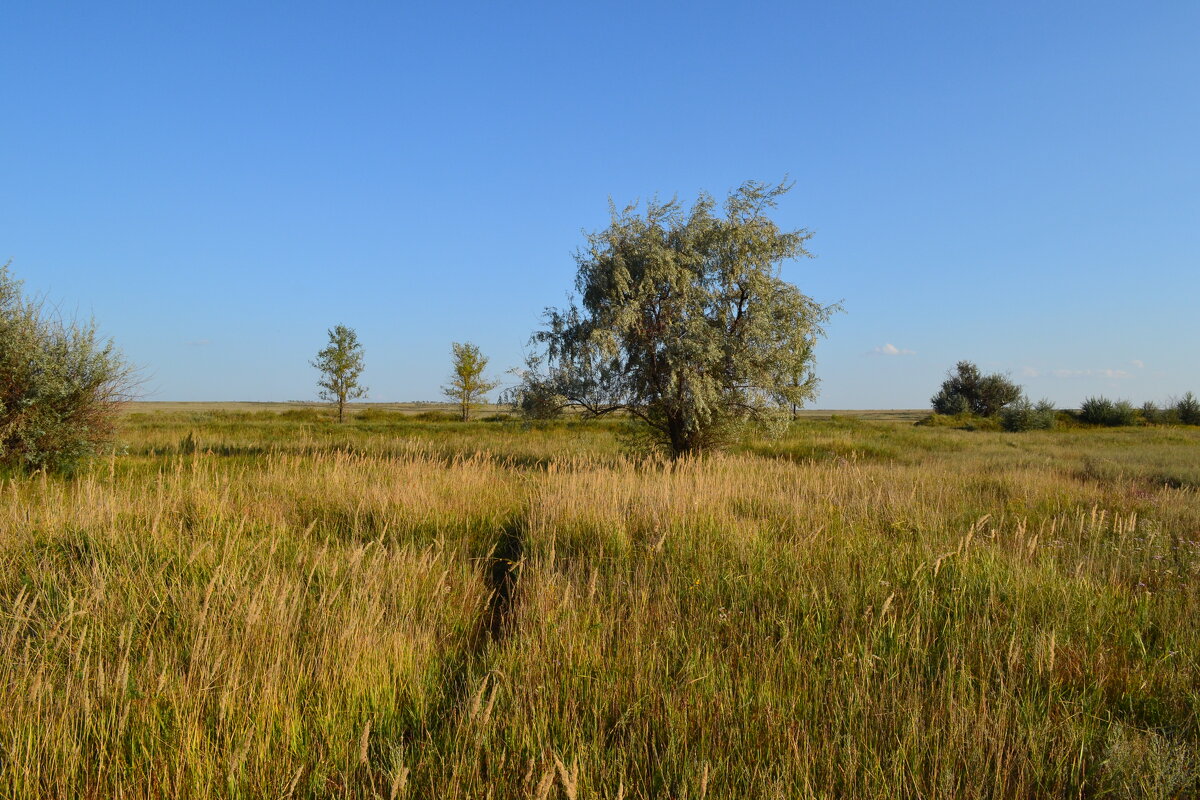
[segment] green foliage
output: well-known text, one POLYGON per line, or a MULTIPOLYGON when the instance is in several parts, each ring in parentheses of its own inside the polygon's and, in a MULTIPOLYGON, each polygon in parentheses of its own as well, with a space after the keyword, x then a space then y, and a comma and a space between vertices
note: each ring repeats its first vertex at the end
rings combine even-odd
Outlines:
POLYGON ((1127 426, 1137 424, 1138 420, 1138 412, 1129 401, 1122 400, 1115 402, 1101 396, 1086 398, 1080 408, 1079 416, 1082 421, 1091 424, 1112 427, 1127 426))
POLYGON ((1001 426, 1005 431, 1014 432, 1020 432, 1043 429, 1050 429, 1055 426, 1057 413, 1052 402, 1046 399, 1041 400, 1035 404, 1031 403, 1027 397, 1022 396, 1006 406, 1001 410, 999 415, 1001 426))
POLYGON ((41 303, 23 298, 20 283, 10 276, 7 264, 0 267, 0 467, 25 471, 44 470, 70 472, 112 439, 119 405, 130 397, 133 373, 111 342, 99 339, 94 323, 67 322, 44 313, 41 303))
POLYGON ((1192 425, 1200 425, 1200 400, 1193 393, 1189 391, 1181 398, 1175 401, 1172 409, 1181 424, 1192 425))
POLYGON ((309 363, 322 373, 317 385, 321 388, 320 399, 337 404, 338 423, 345 420, 345 405, 350 400, 364 397, 368 390, 358 382, 364 369, 364 353, 355 331, 342 324, 328 330, 329 344, 318 352, 316 359, 309 363))
POLYGON ((957 415, 967 412, 984 417, 995 417, 1003 408, 1021 398, 1021 388, 1002 374, 983 375, 974 363, 967 361, 959 361, 954 371, 949 372, 939 391, 931 400, 932 407, 937 414, 957 415))
POLYGON ((807 230, 783 231, 766 215, 790 186, 747 182, 728 196, 719 215, 715 199, 704 193, 687 213, 677 201, 650 201, 640 215, 636 204, 619 211, 612 206, 609 228, 589 235, 586 247, 577 254, 579 305, 547 310, 547 326, 533 338, 545 351, 530 358, 523 385, 535 413, 554 407, 554 397, 594 415, 626 411, 645 442, 674 456, 725 446, 752 422, 777 430, 816 392, 813 348, 834 308, 821 306, 778 275, 782 261, 810 255, 804 246, 811 236, 807 230))
POLYGON ((1112 420, 1109 424, 1115 426, 1126 426, 1138 424, 1138 412, 1128 400, 1120 400, 1114 403, 1113 409, 1112 420))
POLYGON ((460 405, 460 419, 465 422, 469 420, 471 410, 483 401, 487 393, 499 386, 499 382, 487 379, 484 374, 489 360, 481 354, 480 348, 471 343, 456 343, 452 344, 452 373, 448 384, 442 387, 444 395, 460 405))
POLYGON ((950 416, 972 415, 971 404, 965 395, 957 393, 951 393, 943 388, 931 401, 936 414, 950 416))
POLYGON ((505 391, 502 395, 501 401, 506 403, 526 421, 550 420, 561 418, 566 407, 570 404, 568 400, 557 392, 551 382, 542 378, 530 370, 515 370, 522 380, 518 385, 505 391))

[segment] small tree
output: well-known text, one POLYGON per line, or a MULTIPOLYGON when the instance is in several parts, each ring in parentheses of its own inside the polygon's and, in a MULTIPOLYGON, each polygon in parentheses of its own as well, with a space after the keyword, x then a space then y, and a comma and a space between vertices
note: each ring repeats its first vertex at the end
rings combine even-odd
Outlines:
POLYGON ((1173 409, 1180 423, 1188 425, 1200 425, 1200 400, 1190 391, 1174 402, 1173 409))
POLYGON ((120 404, 130 399, 135 375, 111 342, 100 339, 94 323, 67 322, 45 313, 40 301, 23 299, 20 283, 11 277, 7 264, 0 266, 0 467, 29 471, 44 470, 71 472, 87 457, 112 440, 120 404))
POLYGON ((804 229, 782 231, 768 215, 790 186, 750 182, 728 195, 721 210, 712 196, 703 193, 688 212, 676 201, 647 203, 642 214, 634 204, 621 211, 610 205, 610 226, 588 236, 585 248, 576 256, 579 303, 546 311, 547 326, 532 338, 543 349, 532 356, 525 376, 527 388, 596 415, 623 412, 632 419, 647 443, 675 457, 722 446, 751 423, 766 423, 781 431, 797 408, 815 395, 814 346, 835 306, 821 306, 779 276, 782 262, 810 255, 804 245, 812 235, 804 229))
POLYGON ((1026 396, 1021 396, 1015 401, 1005 406, 999 413, 1001 426, 1005 431, 1014 432, 1053 428, 1056 423, 1056 409, 1051 401, 1045 398, 1034 405, 1026 396))
POLYGON ((446 396, 459 404, 462 422, 468 421, 473 407, 479 404, 487 393, 499 386, 499 382, 489 380, 483 375, 489 361, 475 344, 454 342, 452 346, 452 372, 449 383, 442 388, 446 396))
POLYGON ((348 401, 366 396, 367 387, 360 385, 359 380, 364 369, 364 358, 363 349, 354 330, 344 325, 338 325, 328 330, 329 344, 317 354, 317 358, 310 364, 322 373, 317 385, 321 388, 320 399, 337 404, 338 423, 344 422, 345 405, 348 401))
POLYGON ((967 412, 986 417, 995 416, 1001 409, 1023 397, 1021 387, 999 373, 984 376, 974 363, 967 361, 959 361, 954 371, 949 372, 939 392, 931 398, 931 406, 936 413, 953 415, 967 412))

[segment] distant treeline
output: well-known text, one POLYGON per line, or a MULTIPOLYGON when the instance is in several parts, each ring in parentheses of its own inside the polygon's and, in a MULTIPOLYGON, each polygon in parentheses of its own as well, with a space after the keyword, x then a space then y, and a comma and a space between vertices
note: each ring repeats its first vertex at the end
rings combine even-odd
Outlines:
POLYGON ((977 429, 1001 429, 1012 432, 1054 428, 1059 424, 1076 425, 1081 424, 1112 427, 1135 425, 1200 425, 1200 401, 1191 391, 1160 406, 1153 402, 1146 402, 1139 408, 1126 400, 1113 401, 1101 396, 1086 398, 1078 410, 1058 410, 1050 400, 1030 401, 1021 387, 1002 374, 983 375, 973 362, 961 361, 949 372, 938 393, 930 399, 934 413, 916 424, 977 429))

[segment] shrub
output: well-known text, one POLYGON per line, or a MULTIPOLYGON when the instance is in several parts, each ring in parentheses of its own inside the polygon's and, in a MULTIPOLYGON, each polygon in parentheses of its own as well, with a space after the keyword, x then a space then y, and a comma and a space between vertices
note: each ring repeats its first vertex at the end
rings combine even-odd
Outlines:
POLYGON ((1163 411, 1152 401, 1148 401, 1142 404, 1140 411, 1142 419, 1148 424, 1161 424, 1163 420, 1163 411))
POLYGON ((1200 399, 1196 398, 1192 392, 1187 392, 1184 397, 1175 401, 1172 409, 1181 424, 1192 425, 1200 425, 1200 399))
POLYGON ((949 372, 938 393, 931 398, 931 406, 937 414, 956 415, 968 412, 984 417, 993 417, 1005 407, 1021 398, 1021 388, 1002 374, 983 375, 975 364, 967 361, 960 361, 953 371, 949 372))
POLYGON ((506 390, 501 394, 500 402, 509 405, 512 411, 518 414, 526 421, 532 421, 558 419, 564 416, 564 410, 569 404, 566 398, 558 394, 548 382, 540 381, 533 372, 526 370, 517 370, 522 383, 506 390))
POLYGON ((970 403, 962 394, 952 393, 944 388, 930 400, 936 414, 948 416, 958 416, 971 413, 970 403))
POLYGON ((1087 398, 1081 406, 1079 414, 1081 420, 1090 424, 1114 427, 1133 425, 1137 423, 1138 413, 1130 402, 1123 400, 1115 402, 1101 396, 1087 398))
POLYGON ((1111 420, 1108 424, 1114 426, 1129 426, 1138 424, 1138 413, 1130 401, 1120 400, 1114 404, 1111 420))
POLYGON ((0 467, 29 472, 40 470, 71 472, 86 458, 111 441, 120 404, 129 398, 133 372, 110 342, 99 339, 94 323, 67 322, 44 313, 42 303, 22 297, 20 282, 11 277, 7 264, 0 267, 0 467))
POLYGON ((1114 404, 1105 397, 1089 397, 1084 400, 1080 407, 1079 416, 1082 421, 1098 425, 1106 424, 1106 420, 1110 418, 1114 404))
POLYGON ((1057 413, 1052 402, 1044 399, 1035 404, 1031 403, 1027 397, 1022 396, 1001 410, 1000 415, 1001 426, 1005 431, 1014 432, 1019 432, 1042 429, 1050 429, 1055 426, 1057 413))
POLYGON ((522 392, 518 405, 521 415, 528 420, 545 420, 561 418, 564 412, 564 399, 548 387, 539 385, 522 392))

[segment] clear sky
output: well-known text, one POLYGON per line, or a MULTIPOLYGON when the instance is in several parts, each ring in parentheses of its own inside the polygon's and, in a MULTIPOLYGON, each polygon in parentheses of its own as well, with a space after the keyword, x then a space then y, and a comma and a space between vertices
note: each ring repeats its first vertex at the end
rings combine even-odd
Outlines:
POLYGON ((0 256, 31 291, 98 323, 145 372, 147 400, 286 400, 315 398, 315 371, 307 365, 336 322, 356 327, 365 346, 371 400, 435 400, 448 371, 451 341, 479 343, 498 374, 517 364, 545 306, 563 304, 584 232, 606 226, 608 200, 726 192, 748 179, 797 181, 775 217, 782 226, 811 228, 816 259, 785 266, 784 276, 819 301, 845 304, 818 350, 819 408, 921 408, 959 358, 1012 374, 1031 394, 1071 407, 1090 394, 1159 402, 1200 385, 1200 2, 857 3, 431 3, 337 2, 73 3, 10 0, 0 7, 0 256))

